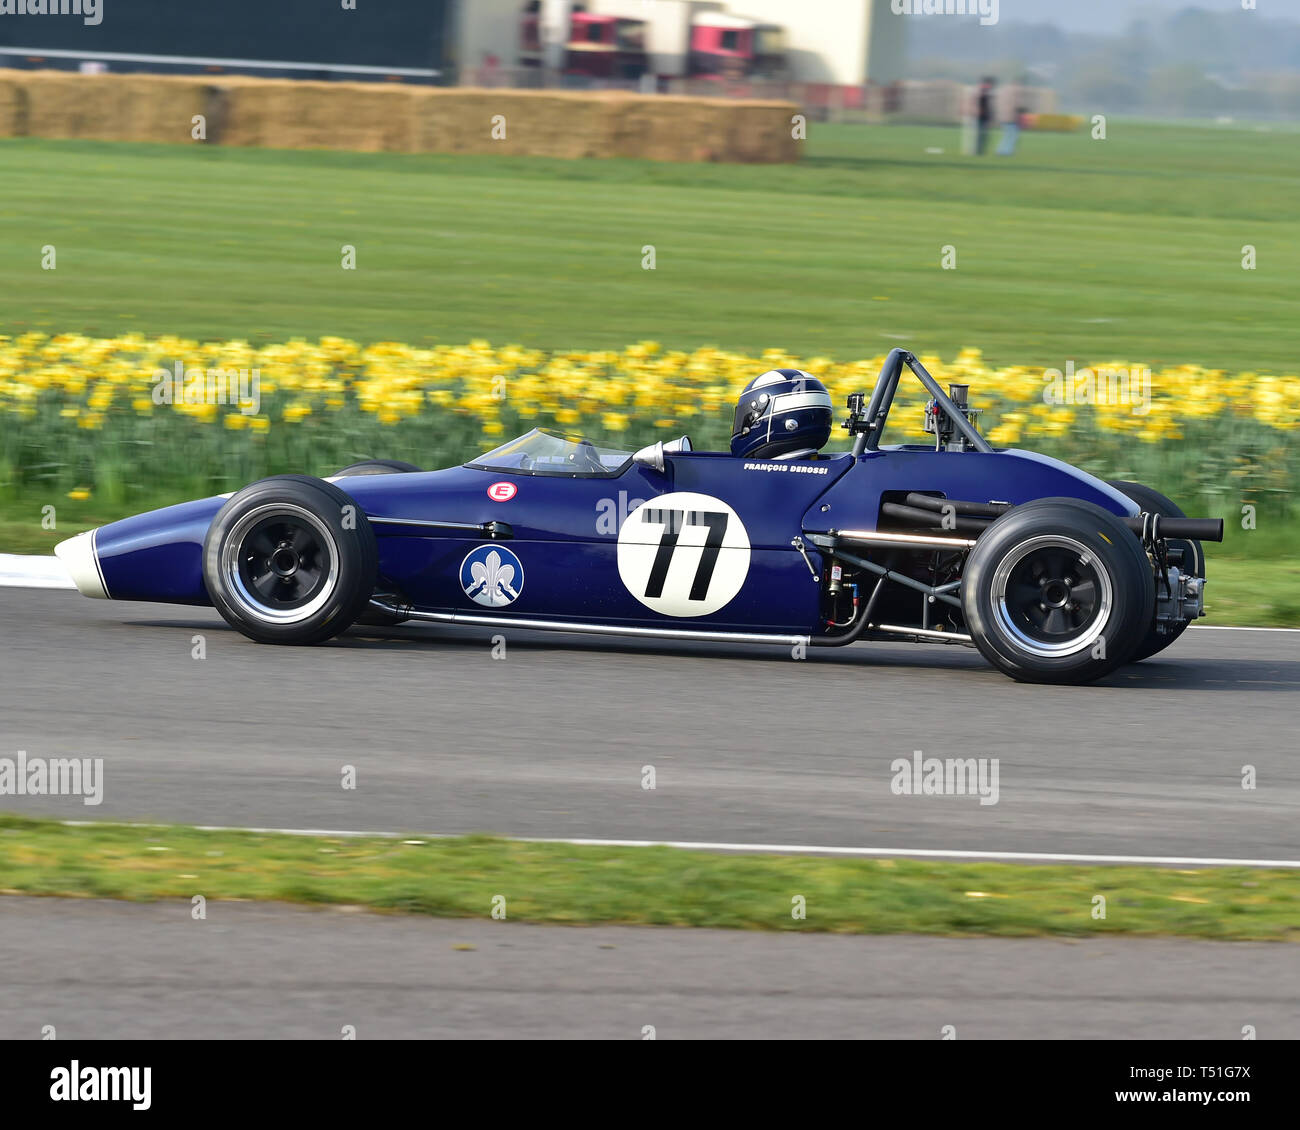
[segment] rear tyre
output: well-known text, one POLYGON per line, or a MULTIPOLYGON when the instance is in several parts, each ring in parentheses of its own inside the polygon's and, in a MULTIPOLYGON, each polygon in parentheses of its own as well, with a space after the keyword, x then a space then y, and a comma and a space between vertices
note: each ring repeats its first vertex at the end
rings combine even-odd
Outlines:
MULTIPOLYGON (((1128 481, 1110 481, 1109 485, 1123 492, 1145 512, 1168 517, 1182 518, 1187 516, 1178 506, 1158 491, 1139 483, 1128 481)), ((1206 576, 1204 551, 1200 541, 1181 539, 1168 539, 1167 543, 1170 548, 1182 548, 1183 554, 1181 569, 1202 580, 1206 576)), ((1163 634, 1152 627, 1129 661, 1135 663, 1162 651, 1180 637, 1188 625, 1184 624, 1163 634)))
POLYGON ((1139 539, 1116 516, 1089 502, 1066 498, 1047 498, 1017 506, 994 521, 979 538, 969 558, 962 585, 962 599, 967 627, 978 649, 997 669, 1022 682, 1081 684, 1101 678, 1126 662, 1147 632, 1154 614, 1155 589, 1151 568, 1139 539))
POLYGON ((412 464, 395 460, 368 460, 352 464, 335 473, 334 477, 420 472, 420 468, 412 464))
POLYGON ((311 644, 323 642, 348 628, 366 607, 376 584, 377 547, 368 519, 352 498, 334 485, 308 476, 281 475, 256 482, 233 495, 213 519, 204 543, 204 580, 212 601, 227 623, 258 643, 311 644))

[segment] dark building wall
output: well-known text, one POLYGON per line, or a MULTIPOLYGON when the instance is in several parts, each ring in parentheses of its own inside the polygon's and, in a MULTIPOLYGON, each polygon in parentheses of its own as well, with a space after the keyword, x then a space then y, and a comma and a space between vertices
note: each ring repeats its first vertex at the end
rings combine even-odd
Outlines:
MULTIPOLYGON (((95 52, 185 56, 387 67, 448 69, 454 49, 454 0, 356 0, 356 10, 344 9, 340 0, 100 0, 100 23, 91 26, 75 15, 17 14, 0 17, 0 47, 17 46, 85 52, 92 60, 95 52)), ((111 70, 174 68, 109 62, 111 70)))

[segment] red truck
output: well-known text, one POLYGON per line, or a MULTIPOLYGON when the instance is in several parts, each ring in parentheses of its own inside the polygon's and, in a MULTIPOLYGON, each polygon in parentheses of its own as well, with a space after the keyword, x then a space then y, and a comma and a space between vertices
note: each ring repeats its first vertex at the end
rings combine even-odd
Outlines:
POLYGON ((646 22, 638 19, 594 13, 578 12, 572 15, 569 39, 566 45, 564 70, 566 74, 588 76, 595 78, 637 81, 649 70, 649 60, 646 48, 646 22))
POLYGON ((631 13, 646 10, 637 0, 628 0, 627 14, 575 12, 571 17, 564 67, 566 74, 603 79, 637 80, 648 73, 663 81, 688 78, 727 80, 785 77, 785 45, 781 27, 698 7, 689 0, 656 0, 646 20, 631 13))
POLYGON ((690 32, 689 73, 691 77, 730 79, 783 77, 785 70, 785 53, 784 34, 780 27, 713 11, 706 11, 693 15, 690 32))

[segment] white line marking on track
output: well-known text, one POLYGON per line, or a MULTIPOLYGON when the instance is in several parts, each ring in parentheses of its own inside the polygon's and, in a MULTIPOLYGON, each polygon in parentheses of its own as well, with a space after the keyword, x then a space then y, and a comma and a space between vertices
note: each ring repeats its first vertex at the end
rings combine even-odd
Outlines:
POLYGON ((1263 632, 1288 632, 1293 633, 1300 632, 1299 628, 1273 627, 1257 627, 1214 625, 1189 625, 1190 628, 1197 630, 1217 630, 1263 632))
POLYGON ((57 557, 7 554, 0 553, 0 586, 76 589, 65 566, 57 557))
MULTIPOLYGON (((1177 857, 891 848, 864 848, 822 845, 779 845, 692 841, 528 837, 497 837, 511 842, 606 847, 669 847, 678 849, 733 853, 828 855, 855 857, 923 858, 982 861, 1087 863, 1198 867, 1240 867, 1300 869, 1300 860, 1274 860, 1204 857, 1177 857)), ((336 838, 427 839, 462 838, 460 834, 198 825, 196 830, 336 838)), ((131 822, 63 820, 64 826, 89 827, 105 824, 120 827, 159 828, 167 825, 131 822)))

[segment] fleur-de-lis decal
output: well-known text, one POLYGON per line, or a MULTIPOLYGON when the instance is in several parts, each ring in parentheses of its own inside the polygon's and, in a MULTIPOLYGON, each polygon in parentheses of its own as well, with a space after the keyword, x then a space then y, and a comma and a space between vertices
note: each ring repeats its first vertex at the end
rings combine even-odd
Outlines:
POLYGON ((503 564, 499 553, 494 550, 488 554, 485 562, 472 562, 471 567, 471 575, 474 583, 467 595, 473 597, 482 589, 493 604, 506 604, 517 598, 518 594, 513 587, 515 576, 514 565, 503 564))

